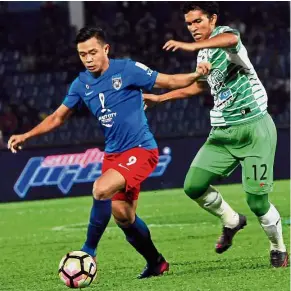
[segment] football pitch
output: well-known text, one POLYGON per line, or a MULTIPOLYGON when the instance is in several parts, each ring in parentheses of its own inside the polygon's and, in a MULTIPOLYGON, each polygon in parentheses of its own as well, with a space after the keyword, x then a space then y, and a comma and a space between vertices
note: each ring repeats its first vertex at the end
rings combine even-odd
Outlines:
MULTIPOLYGON (((248 208, 241 185, 229 185, 218 187, 226 200, 232 205, 234 209, 248 217, 248 225, 235 237, 233 246, 226 253, 219 255, 214 252, 214 245, 221 231, 221 227, 219 219, 200 209, 197 205, 184 195, 182 189, 154 191, 141 193, 138 210, 138 214, 148 224, 157 247, 170 263, 170 272, 164 276, 142 280, 134 279, 144 269, 145 261, 125 240, 122 232, 114 225, 113 218, 100 243, 98 250, 98 277, 87 290, 121 291, 125 290, 136 291, 186 291, 199 290, 204 291, 265 290, 290 290, 290 268, 274 269, 269 266, 269 243, 256 218, 248 208)), ((92 198, 88 196, 79 198, 70 198, 19 203, 0 204, 0 247, 1 251, 0 268, 0 290, 6 291, 11 290, 16 291, 69 290, 58 278, 57 271, 59 262, 63 255, 70 251, 79 249, 85 240, 86 230, 92 198)), ((281 213, 285 240, 289 249, 290 199, 290 181, 277 181, 270 199, 281 213)))

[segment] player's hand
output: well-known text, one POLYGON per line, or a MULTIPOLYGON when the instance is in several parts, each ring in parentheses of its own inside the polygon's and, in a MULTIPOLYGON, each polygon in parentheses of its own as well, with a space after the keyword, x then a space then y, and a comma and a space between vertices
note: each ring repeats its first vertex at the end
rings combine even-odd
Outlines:
POLYGON ((16 153, 19 150, 21 150, 23 145, 26 140, 27 139, 25 134, 22 134, 18 135, 12 135, 9 140, 8 143, 8 149, 10 149, 12 153, 16 153))
POLYGON ((144 110, 148 109, 146 108, 150 108, 152 107, 158 103, 160 102, 159 95, 149 94, 143 94, 144 106, 144 110))
POLYGON ((196 68, 196 72, 201 76, 208 75, 211 69, 211 64, 208 62, 202 62, 198 64, 196 68))
POLYGON ((163 47, 164 50, 168 51, 170 50, 174 52, 175 51, 179 49, 187 51, 193 51, 197 50, 196 45, 195 43, 189 43, 172 40, 170 40, 166 42, 163 47))

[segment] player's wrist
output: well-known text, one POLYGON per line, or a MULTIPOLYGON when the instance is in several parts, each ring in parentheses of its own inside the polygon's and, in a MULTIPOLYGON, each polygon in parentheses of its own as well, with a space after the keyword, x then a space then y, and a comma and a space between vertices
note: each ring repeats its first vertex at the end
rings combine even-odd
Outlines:
POLYGON ((29 132, 27 132, 23 134, 23 137, 25 141, 30 138, 31 138, 31 134, 30 136, 29 132))
POLYGON ((169 99, 168 97, 167 99, 167 94, 161 94, 163 95, 159 95, 157 101, 157 103, 161 103, 169 99))
POLYGON ((160 95, 159 102, 160 103, 173 99, 176 99, 177 98, 176 94, 177 96, 176 92, 180 89, 172 91, 171 91, 167 93, 160 95))
POLYGON ((198 48, 197 47, 197 43, 193 42, 191 43, 187 43, 185 44, 186 48, 186 50, 190 51, 194 51, 193 52, 197 50, 198 48))
POLYGON ((193 73, 193 77, 194 81, 195 81, 201 77, 202 75, 203 77, 203 73, 198 71, 196 71, 193 73))

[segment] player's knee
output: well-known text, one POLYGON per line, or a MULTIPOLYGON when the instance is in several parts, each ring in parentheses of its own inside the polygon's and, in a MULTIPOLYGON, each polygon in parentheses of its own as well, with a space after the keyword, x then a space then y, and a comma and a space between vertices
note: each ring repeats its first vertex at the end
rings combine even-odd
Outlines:
POLYGON ((129 217, 114 217, 115 222, 118 226, 122 228, 127 227, 129 227, 134 221, 135 220, 129 217))
POLYGON ((105 185, 97 182, 95 182, 93 186, 93 195, 96 200, 105 200, 111 198, 110 196, 110 192, 108 186, 105 185))
POLYGON ((190 167, 190 168, 186 176, 184 184, 184 191, 188 197, 192 199, 196 199, 200 197, 205 193, 208 188, 210 184, 211 178, 213 174, 209 172, 199 168, 195 167, 190 167))
POLYGON ((207 189, 207 186, 206 188, 200 185, 198 181, 189 181, 189 179, 186 179, 184 183, 184 191, 186 194, 186 195, 192 199, 196 199, 203 195, 207 189))
POLYGON ((262 207, 262 203, 260 201, 256 201, 250 200, 252 201, 248 201, 248 204, 250 209, 255 215, 259 216, 260 211, 262 207))
POLYGON ((270 206, 270 204, 268 200, 268 196, 267 194, 263 195, 259 195, 249 194, 247 196, 247 202, 251 211, 257 216, 263 216, 268 210, 270 206))
POLYGON ((122 211, 121 211, 117 213, 116 212, 113 214, 114 218, 115 221, 118 226, 122 228, 124 227, 128 227, 130 225, 134 223, 135 219, 135 213, 126 213, 122 211))
POLYGON ((113 202, 112 209, 112 213, 115 221, 118 226, 122 227, 126 227, 133 223, 134 223, 136 215, 134 208, 122 207, 124 206, 114 203, 113 202))

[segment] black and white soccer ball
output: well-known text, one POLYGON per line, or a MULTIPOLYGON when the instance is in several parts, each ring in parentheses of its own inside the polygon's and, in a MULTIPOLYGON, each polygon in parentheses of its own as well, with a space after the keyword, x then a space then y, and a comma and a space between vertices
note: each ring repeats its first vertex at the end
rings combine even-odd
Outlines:
POLYGON ((72 251, 64 256, 61 260, 59 265, 59 269, 58 271, 60 279, 65 283, 65 285, 71 288, 84 288, 88 286, 93 282, 96 277, 97 273, 97 266, 95 262, 92 257, 88 254, 82 251, 72 251))

